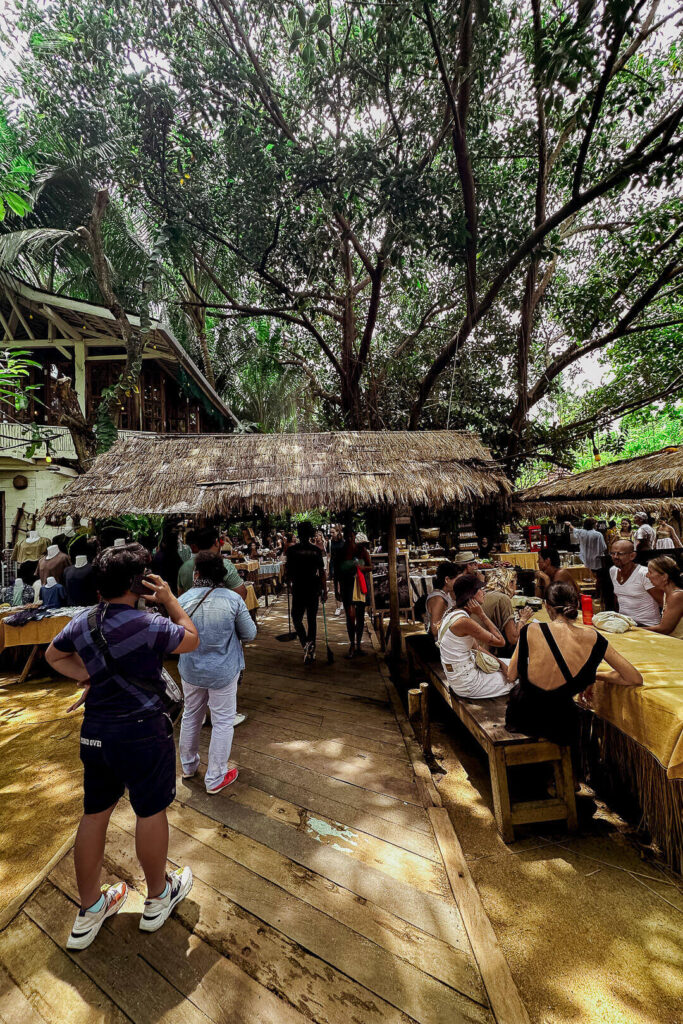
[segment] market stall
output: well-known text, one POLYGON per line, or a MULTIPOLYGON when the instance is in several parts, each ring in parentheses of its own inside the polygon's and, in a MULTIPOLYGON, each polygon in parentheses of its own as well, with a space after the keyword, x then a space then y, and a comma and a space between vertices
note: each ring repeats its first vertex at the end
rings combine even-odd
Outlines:
POLYGON ((69 622, 74 615, 68 611, 63 609, 60 614, 31 620, 20 626, 11 625, 0 620, 0 653, 8 648, 23 647, 30 647, 26 661, 16 682, 23 683, 29 674, 38 651, 41 646, 47 646, 69 622))
POLYGON ((75 514, 93 519, 129 513, 160 514, 209 519, 241 514, 303 512, 319 506, 340 511, 376 508, 383 514, 388 538, 388 575, 390 596, 392 644, 400 645, 396 523, 396 507, 421 506, 431 510, 444 508, 467 509, 478 503, 491 503, 509 496, 509 482, 475 433, 462 431, 350 431, 333 433, 274 434, 129 435, 120 438, 108 452, 97 457, 90 470, 45 504, 43 514, 57 518, 75 514))
POLYGON ((513 507, 517 515, 535 522, 545 518, 597 516, 610 517, 631 516, 638 510, 654 515, 670 518, 680 535, 683 515, 683 446, 666 448, 654 453, 616 461, 605 466, 539 483, 516 493, 513 497, 513 507))

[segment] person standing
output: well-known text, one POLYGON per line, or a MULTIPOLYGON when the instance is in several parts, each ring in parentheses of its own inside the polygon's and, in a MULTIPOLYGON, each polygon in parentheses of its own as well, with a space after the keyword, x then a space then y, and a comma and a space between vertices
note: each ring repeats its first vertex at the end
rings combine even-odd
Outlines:
POLYGON ((669 550, 682 547, 681 540, 673 526, 668 523, 664 517, 660 517, 656 529, 656 546, 657 550, 669 550))
POLYGON ((345 545, 342 528, 337 525, 332 527, 330 545, 330 561, 329 563, 330 575, 333 580, 334 588, 334 594, 336 602, 335 616, 340 616, 344 609, 341 591, 341 579, 339 567, 340 562, 343 558, 343 553, 345 545))
POLYGON ((656 535, 655 531, 649 523, 647 515, 641 511, 634 514, 634 519, 636 526, 636 530, 634 539, 637 555, 647 555, 650 551, 656 547, 656 535))
POLYGON ((631 520, 628 518, 621 518, 619 535, 616 539, 632 541, 633 539, 633 533, 631 520))
POLYGON ((193 651, 200 645, 197 630, 162 578, 148 572, 150 553, 137 542, 105 549, 96 559, 100 604, 75 616, 50 644, 45 658, 58 673, 85 684, 84 694, 68 711, 85 704, 79 748, 83 764, 84 810, 75 840, 74 857, 80 908, 66 946, 70 949, 84 949, 94 940, 105 920, 120 911, 128 892, 125 881, 100 888, 107 829, 112 812, 127 788, 136 820, 135 847, 147 883, 147 897, 139 926, 142 931, 157 931, 191 888, 194 880, 189 866, 166 875, 169 834, 166 810, 176 796, 176 765, 172 723, 165 710, 161 672, 166 655, 193 651), (136 608, 140 595, 163 606, 169 617, 136 608))
POLYGON ((184 780, 195 776, 199 767, 199 740, 206 709, 210 709, 212 726, 207 769, 204 781, 208 793, 217 794, 233 783, 238 776, 238 768, 228 769, 234 732, 238 683, 245 665, 242 643, 255 639, 257 630, 242 598, 225 586, 223 559, 218 555, 202 551, 196 557, 193 587, 182 595, 180 603, 198 630, 200 641, 198 649, 180 655, 179 666, 185 701, 179 740, 179 750, 184 780))
POLYGON ((368 550, 368 538, 362 533, 356 534, 352 526, 347 526, 344 530, 344 546, 340 557, 339 568, 340 587, 343 605, 346 616, 346 624, 350 645, 345 657, 348 659, 364 654, 361 645, 365 622, 365 613, 366 599, 361 590, 358 576, 359 572, 365 576, 372 568, 372 560, 368 550))
POLYGON ((596 575, 602 565, 602 557, 608 551, 603 536, 596 528, 596 520, 589 518, 585 520, 583 529, 574 528, 568 520, 565 525, 569 526, 571 542, 579 544, 579 554, 584 565, 596 575))
MULTIPOLYGON (((208 552, 216 555, 220 555, 220 539, 218 531, 213 526, 196 531, 194 538, 197 552, 208 552)), ((224 580, 227 587, 235 592, 245 600, 247 594, 247 589, 237 570, 229 560, 223 559, 225 573, 224 580)), ((194 569, 196 554, 181 565, 177 577, 178 593, 181 595, 193 586, 194 569)))
POLYGON ((656 586, 648 576, 647 567, 635 563, 636 552, 632 542, 620 540, 613 545, 610 553, 613 563, 610 573, 618 611, 634 619, 639 626, 658 626, 661 618, 661 608, 664 598, 663 591, 656 586))
POLYGON ((304 663, 309 665, 315 658, 315 649, 317 633, 317 615, 320 597, 326 602, 327 596, 327 584, 323 553, 311 540, 315 532, 312 524, 308 521, 303 521, 298 528, 299 543, 288 545, 286 553, 286 580, 291 585, 292 599, 292 623, 304 650, 304 663), (303 625, 304 613, 306 615, 307 629, 303 625))

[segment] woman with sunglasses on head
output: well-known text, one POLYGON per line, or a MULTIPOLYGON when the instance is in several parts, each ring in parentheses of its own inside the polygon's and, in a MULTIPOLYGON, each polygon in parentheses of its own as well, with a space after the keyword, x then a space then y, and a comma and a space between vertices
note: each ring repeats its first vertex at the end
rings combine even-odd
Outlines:
POLYGON ((462 575, 453 582, 453 597, 455 609, 445 614, 439 627, 437 641, 440 651, 441 662, 450 688, 459 696, 473 699, 492 698, 508 694, 511 685, 507 679, 507 666, 499 658, 499 669, 489 672, 477 664, 477 651, 486 651, 489 646, 504 647, 505 638, 483 610, 484 594, 484 585, 476 576, 462 575))

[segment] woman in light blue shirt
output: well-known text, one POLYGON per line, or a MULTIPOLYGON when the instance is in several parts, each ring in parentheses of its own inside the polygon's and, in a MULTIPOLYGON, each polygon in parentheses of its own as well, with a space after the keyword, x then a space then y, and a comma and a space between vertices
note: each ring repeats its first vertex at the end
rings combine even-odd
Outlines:
POLYGON ((180 603, 198 629, 200 642, 198 648, 178 660, 185 699, 179 742, 179 749, 184 780, 195 776, 199 767, 199 739, 207 708, 211 711, 212 728, 205 782, 207 793, 218 793, 234 782, 238 775, 237 768, 227 769, 233 740, 238 681, 245 664, 241 642, 254 640, 256 628, 241 596, 224 586, 225 571, 222 557, 208 552, 200 552, 196 557, 193 586, 180 597, 180 603))

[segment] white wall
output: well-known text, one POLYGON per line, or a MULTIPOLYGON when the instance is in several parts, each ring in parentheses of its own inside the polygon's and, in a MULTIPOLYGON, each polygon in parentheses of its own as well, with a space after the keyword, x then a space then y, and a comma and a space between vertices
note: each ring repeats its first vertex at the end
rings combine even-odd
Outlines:
MULTIPOLYGON (((60 493, 70 480, 77 475, 74 470, 60 466, 57 470, 48 470, 44 461, 32 462, 0 456, 0 489, 5 493, 5 535, 2 539, 3 547, 8 546, 11 538, 11 532, 17 510, 24 502, 24 511, 30 517, 43 505, 47 498, 60 493), (13 486, 13 478, 20 474, 27 478, 28 486, 20 491, 13 486)), ((49 539, 63 531, 65 527, 46 526, 43 520, 37 520, 36 527, 39 533, 49 539)), ((28 523, 25 515, 20 524, 26 531, 28 523)), ((17 537, 22 540, 27 534, 20 532, 17 537)))

